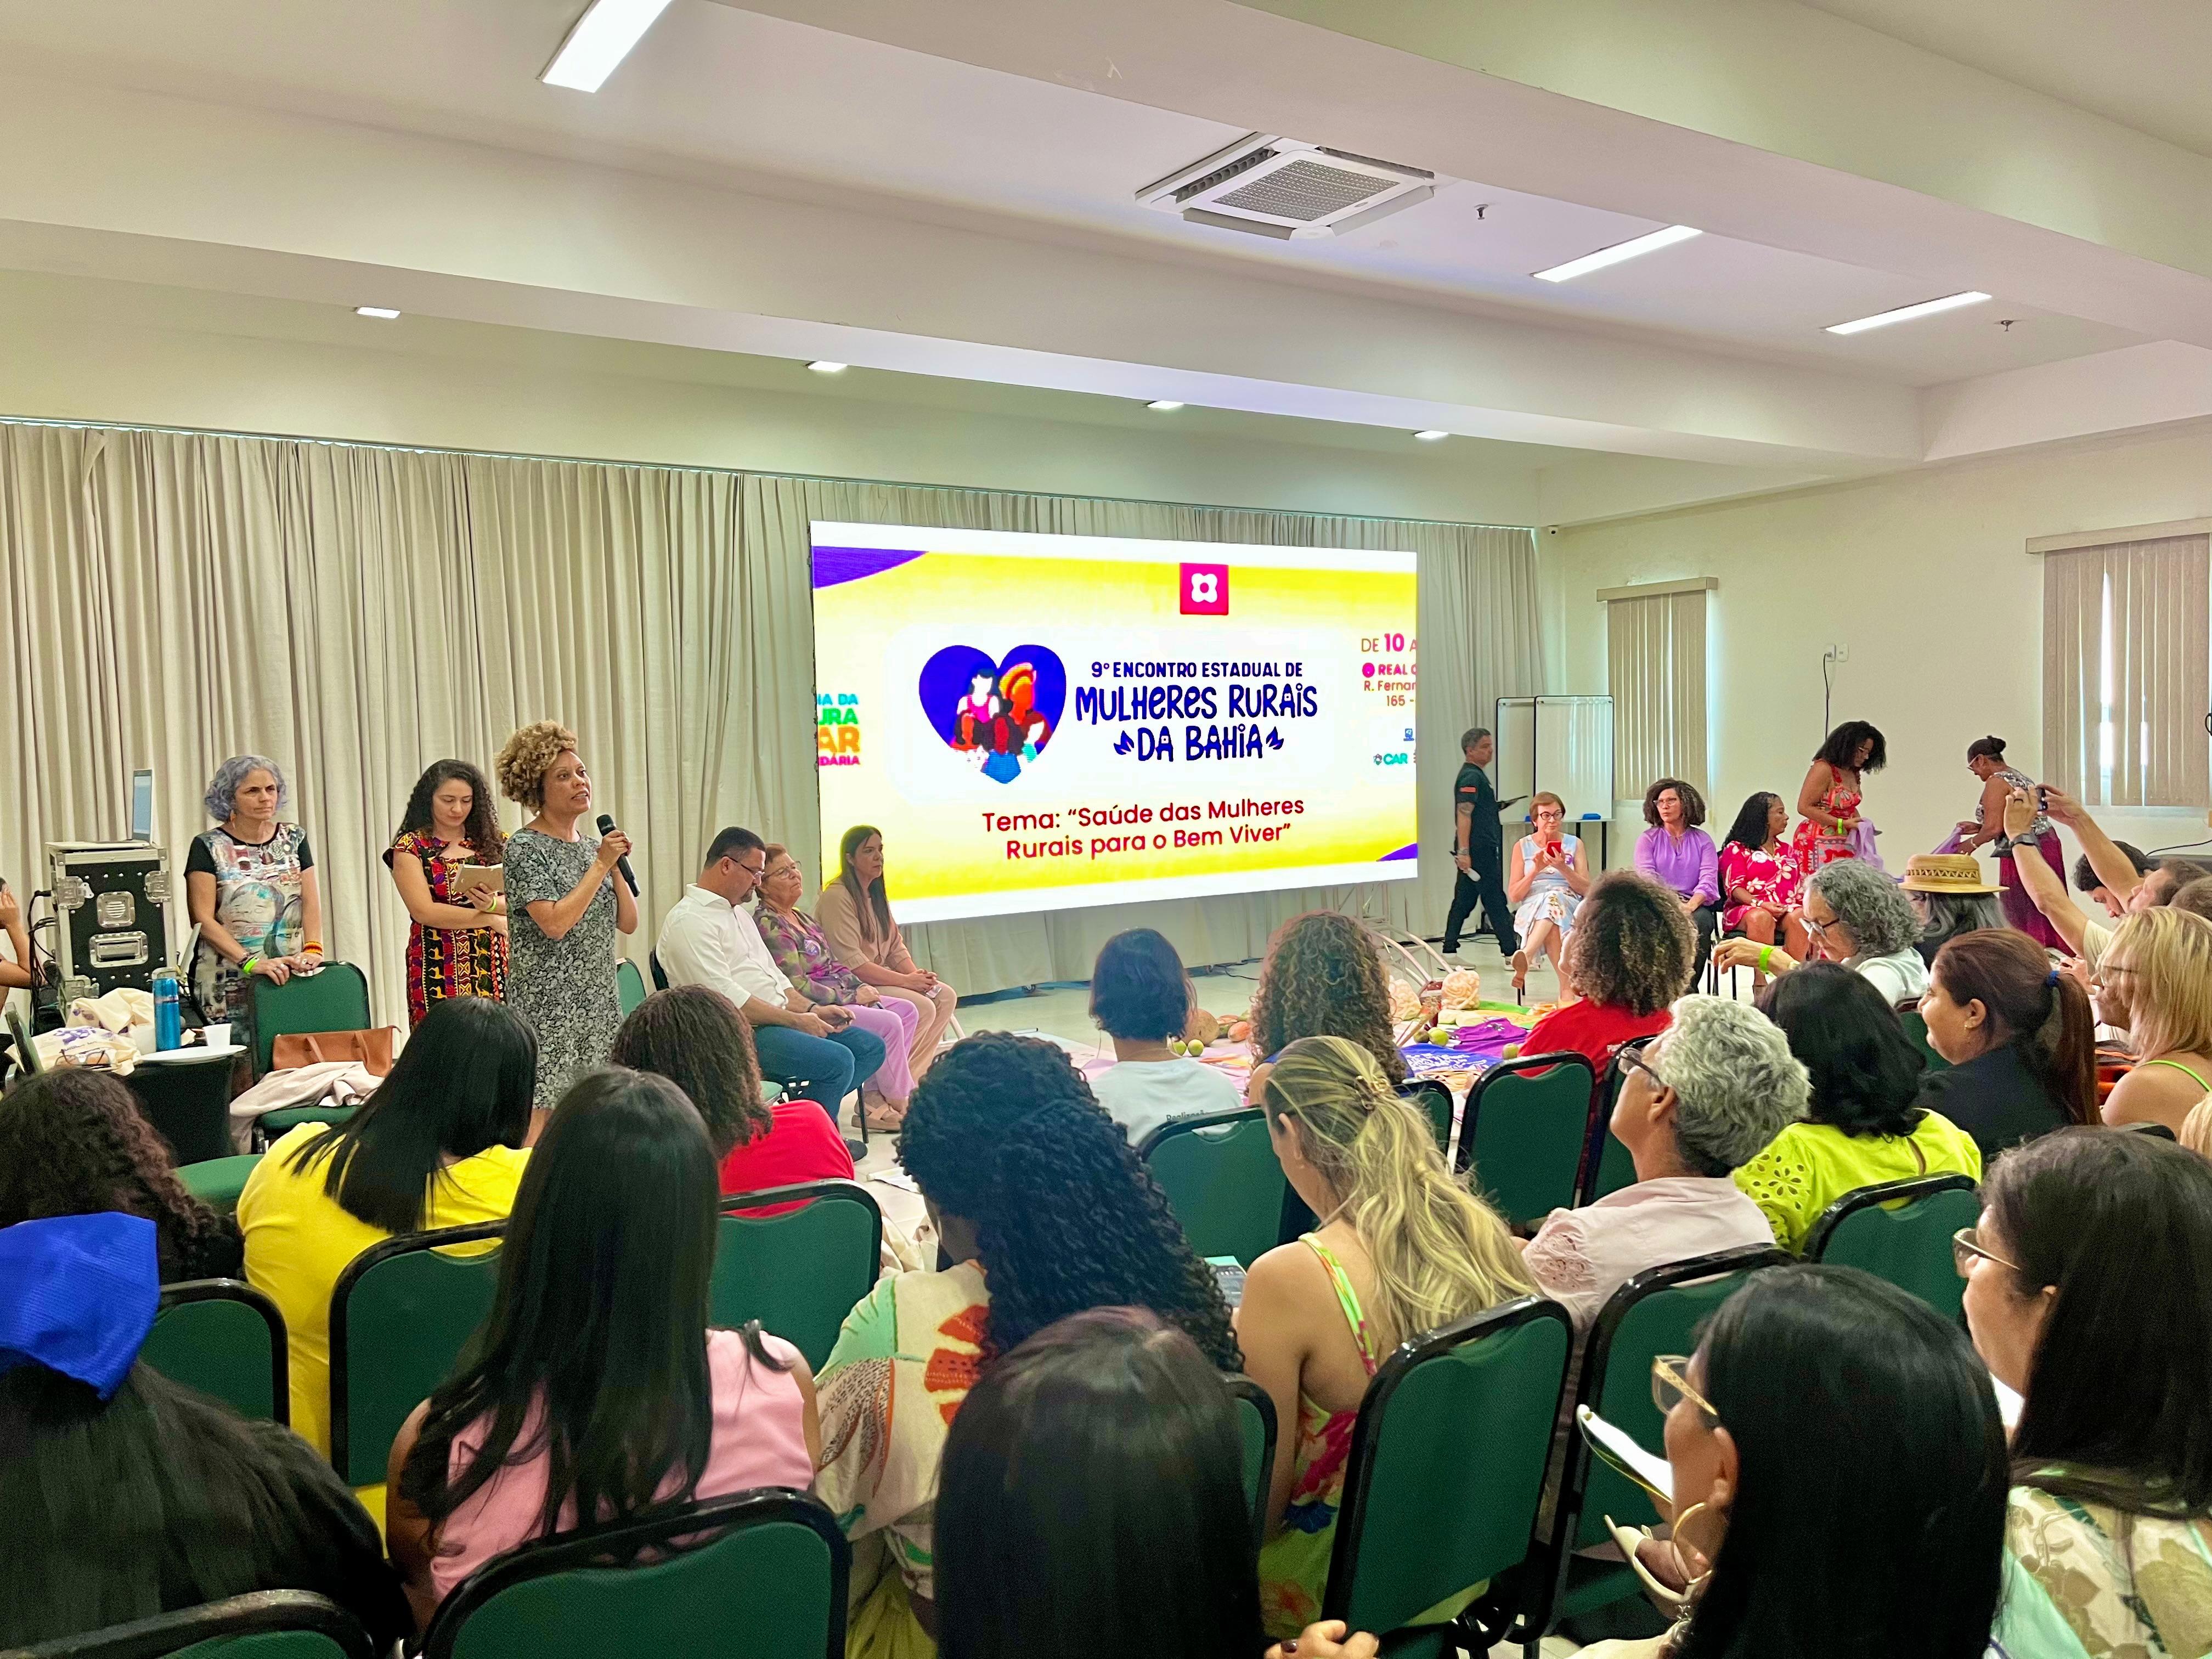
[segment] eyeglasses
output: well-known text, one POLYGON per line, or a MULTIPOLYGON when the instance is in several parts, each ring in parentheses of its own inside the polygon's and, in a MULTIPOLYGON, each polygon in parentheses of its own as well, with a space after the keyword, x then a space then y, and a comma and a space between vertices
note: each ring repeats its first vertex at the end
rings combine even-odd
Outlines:
POLYGON ((1648 1061, 1644 1059, 1641 1050, 1626 1047, 1618 1051, 1619 1062, 1626 1068, 1641 1071, 1659 1088, 1668 1087, 1665 1080, 1648 1061))
POLYGON ((1653 1401, 1662 1415, 1670 1414, 1675 1406, 1686 1399, 1717 1425, 1718 1414, 1714 1406, 1686 1382, 1686 1371, 1691 1363, 1689 1357, 1676 1355, 1655 1355, 1651 1365, 1653 1401))
POLYGON ((1810 933, 1825 933, 1829 927, 1834 924, 1835 918, 1825 922, 1812 915, 1808 909, 1800 913, 1804 924, 1810 933))
POLYGON ((746 864, 738 860, 732 860, 736 866, 758 880, 763 876, 766 869, 765 863, 757 866, 746 864))
POLYGON ((1980 1245, 1978 1240, 1976 1228, 1967 1227, 1953 1234, 1952 1243, 1955 1268, 1961 1278, 1967 1277, 1973 1261, 1978 1258, 1992 1261, 2025 1277, 2025 1271, 2014 1263, 1980 1245))

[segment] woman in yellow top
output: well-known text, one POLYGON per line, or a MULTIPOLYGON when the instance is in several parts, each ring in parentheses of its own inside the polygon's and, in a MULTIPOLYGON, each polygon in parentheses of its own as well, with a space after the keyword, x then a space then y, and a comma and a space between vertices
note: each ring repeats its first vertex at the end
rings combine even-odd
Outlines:
POLYGON ((1808 1118, 1787 1127, 1763 1152, 1734 1171, 1735 1182, 1768 1218, 1779 1246, 1802 1254, 1815 1221, 1835 1200, 1867 1187, 1931 1175, 1959 1173, 1979 1181, 1982 1155, 1972 1137, 1939 1114, 1915 1105, 1926 1063, 1881 993, 1861 975, 1835 963, 1813 963, 1773 980, 1759 1000, 1760 1009, 1781 1029, 1812 1079, 1808 1118))
POLYGON ((1449 1172, 1425 1116, 1394 1093, 1379 1065, 1363 1046, 1339 1036, 1295 1040, 1271 1066, 1256 1069, 1248 1098, 1265 1109, 1273 1149, 1290 1183, 1321 1220, 1312 1233, 1265 1254, 1251 1265, 1235 1323, 1248 1374, 1269 1393, 1282 1425, 1268 1495, 1268 1537, 1260 1556, 1261 1613, 1270 1637, 1296 1637, 1320 1615, 1354 1421, 1370 1376, 1403 1340, 1531 1292, 1534 1285, 1503 1220, 1449 1172))
POLYGON ((279 1139, 250 1175, 238 1202, 247 1280, 277 1303, 288 1328, 292 1429, 322 1452, 330 1450, 329 1307, 336 1281, 357 1255, 394 1234, 506 1219, 525 1169, 537 1046, 528 1024, 500 1001, 460 997, 434 1002, 382 1084, 349 1121, 339 1127, 305 1124, 279 1139))
POLYGON ((2094 970, 2099 1015, 2106 1024, 2129 1030, 2137 1059, 2102 1104, 2103 1120, 2111 1126, 2155 1121, 2180 1135, 2193 1107, 2212 1089, 2212 922, 2165 905, 2128 916, 2115 930, 2094 970))
POLYGON ((936 1056, 941 1038, 953 1019, 958 995, 953 988, 915 963, 889 906, 884 880, 885 862, 882 834, 871 825, 851 827, 840 840, 840 872, 825 884, 816 907, 815 921, 840 960, 888 1003, 896 1000, 912 1005, 919 1012, 908 1054, 908 1072, 917 1084, 936 1056))

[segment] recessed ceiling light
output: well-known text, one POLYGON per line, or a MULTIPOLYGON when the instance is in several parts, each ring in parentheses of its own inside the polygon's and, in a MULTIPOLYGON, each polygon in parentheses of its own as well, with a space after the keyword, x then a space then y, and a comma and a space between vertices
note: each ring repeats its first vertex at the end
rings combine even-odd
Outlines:
POLYGON ((1447 431, 1440 429, 1424 429, 1415 432, 1412 434, 1416 440, 1423 441, 1440 441, 1450 435, 1447 431))
POLYGON ((826 361, 812 361, 806 365, 809 369, 818 374, 833 374, 843 373, 848 367, 846 363, 826 361))
POLYGON ((362 317, 382 319, 396 319, 403 314, 398 309, 374 306, 356 307, 356 314, 362 317))
POLYGON ((587 92, 596 92, 667 6, 671 0, 594 0, 572 28, 553 60, 539 78, 547 84, 587 92))
POLYGON ((1701 229, 1686 225, 1673 225, 1533 274, 1536 279, 1554 283, 1562 283, 1664 248, 1701 235, 1701 229))
POLYGON ((1993 296, 1979 291, 1966 291, 1887 311, 1838 325, 1829 325, 1825 331, 1839 335, 1849 335, 1988 301, 1993 296))
POLYGON ((1186 406, 1182 401, 1167 399, 1159 399, 1148 402, 1146 406, 1148 410, 1163 412, 1180 410, 1186 406))

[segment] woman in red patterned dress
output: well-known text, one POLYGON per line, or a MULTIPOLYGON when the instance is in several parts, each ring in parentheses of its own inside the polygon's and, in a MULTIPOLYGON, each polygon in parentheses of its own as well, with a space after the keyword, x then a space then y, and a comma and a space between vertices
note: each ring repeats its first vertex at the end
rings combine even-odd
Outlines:
POLYGON ((385 859, 411 919, 405 966, 410 1029, 422 1021, 431 1003, 447 997, 474 996, 503 999, 507 957, 507 925, 503 896, 483 886, 465 896, 456 890, 455 872, 462 865, 498 865, 503 861, 504 844, 491 789, 478 769, 464 761, 445 758, 424 771, 410 794, 402 824, 385 859))
POLYGON ((1886 763, 1886 741, 1881 731, 1869 722, 1856 720, 1844 723, 1830 732, 1813 759, 1796 805, 1802 818, 1793 843, 1800 866, 1807 878, 1829 861, 1856 855, 1851 836, 1858 824, 1863 775, 1881 769, 1886 763))

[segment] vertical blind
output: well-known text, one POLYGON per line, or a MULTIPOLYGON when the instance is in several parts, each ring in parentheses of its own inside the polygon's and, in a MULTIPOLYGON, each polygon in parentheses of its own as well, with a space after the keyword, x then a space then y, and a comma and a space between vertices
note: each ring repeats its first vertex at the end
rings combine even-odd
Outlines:
POLYGON ((1609 687, 1615 706, 1615 799, 1638 799, 1656 778, 1678 777, 1709 793, 1706 684, 1707 592, 1699 590, 1612 599, 1607 602, 1609 687))
POLYGON ((1417 706, 1422 872, 1415 881, 937 924, 911 930, 915 954, 965 993, 1086 977, 1099 943, 1122 927, 1156 926, 1195 964, 1244 961, 1299 909, 1336 904, 1433 933, 1449 899, 1450 790, 1459 733, 1503 696, 1540 690, 1534 538, 1528 530, 842 482, 708 470, 591 464, 192 433, 0 422, 0 666, 15 732, 15 788, 0 801, 0 869, 20 893, 44 884, 43 843, 123 836, 133 767, 157 769, 158 834, 179 878, 205 779, 227 755, 259 751, 282 763, 317 855, 331 951, 367 970, 380 1018, 398 1019, 408 920, 380 858, 421 769, 447 755, 484 767, 516 725, 556 717, 577 730, 599 803, 634 838, 644 916, 629 950, 640 958, 717 828, 738 822, 789 845, 818 886, 809 521, 817 520, 1407 550, 1419 556, 1421 665, 1417 706))

